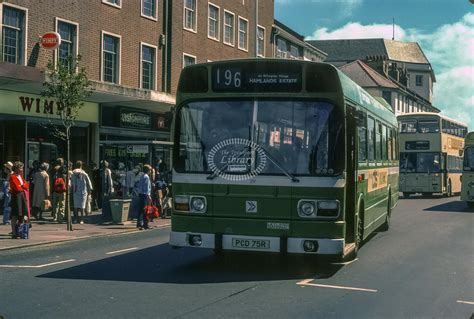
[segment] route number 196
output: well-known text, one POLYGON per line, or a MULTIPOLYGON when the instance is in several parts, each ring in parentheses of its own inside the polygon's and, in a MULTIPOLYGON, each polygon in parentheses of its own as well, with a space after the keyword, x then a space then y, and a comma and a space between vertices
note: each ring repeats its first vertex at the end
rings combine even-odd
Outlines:
POLYGON ((216 72, 216 84, 219 86, 239 88, 241 87, 241 72, 239 71, 228 69, 223 70, 217 67, 216 72))

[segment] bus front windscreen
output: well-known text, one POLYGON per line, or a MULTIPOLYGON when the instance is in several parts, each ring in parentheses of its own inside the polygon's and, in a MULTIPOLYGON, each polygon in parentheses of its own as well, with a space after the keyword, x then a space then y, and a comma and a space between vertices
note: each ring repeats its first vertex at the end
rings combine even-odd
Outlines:
POLYGON ((467 147, 464 152, 464 170, 467 171, 474 171, 474 147, 467 147))
POLYGON ((344 154, 344 132, 343 117, 340 111, 332 103, 316 101, 253 100, 217 100, 191 102, 179 108, 176 118, 175 138, 180 147, 175 149, 174 166, 178 172, 203 173, 212 173, 215 168, 228 174, 245 174, 257 170, 258 175, 282 175, 288 173, 295 175, 337 175, 343 171, 345 161, 344 154))
POLYGON ((416 173, 439 173, 442 167, 441 158, 441 154, 433 152, 421 152, 419 153, 401 153, 400 158, 400 168, 401 172, 416 173))

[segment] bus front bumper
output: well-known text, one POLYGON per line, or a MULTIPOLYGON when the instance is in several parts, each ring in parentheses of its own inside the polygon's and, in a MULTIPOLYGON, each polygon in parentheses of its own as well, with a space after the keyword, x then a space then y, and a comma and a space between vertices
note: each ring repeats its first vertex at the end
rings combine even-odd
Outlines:
POLYGON ((281 253, 308 254, 329 255, 342 255, 344 251, 344 239, 314 238, 271 237, 265 236, 247 236, 232 234, 233 235, 223 234, 214 234, 190 232, 176 232, 172 231, 170 235, 169 245, 176 247, 186 247, 215 249, 245 251, 251 251, 281 253))

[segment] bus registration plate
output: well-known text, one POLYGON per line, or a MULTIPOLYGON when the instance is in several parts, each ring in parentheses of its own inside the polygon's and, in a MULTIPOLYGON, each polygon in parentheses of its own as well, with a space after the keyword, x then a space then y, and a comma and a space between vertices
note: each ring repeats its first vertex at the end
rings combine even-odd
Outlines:
POLYGON ((232 247, 236 248, 247 249, 254 249, 265 250, 270 249, 270 240, 258 240, 250 239, 236 238, 232 238, 232 247))

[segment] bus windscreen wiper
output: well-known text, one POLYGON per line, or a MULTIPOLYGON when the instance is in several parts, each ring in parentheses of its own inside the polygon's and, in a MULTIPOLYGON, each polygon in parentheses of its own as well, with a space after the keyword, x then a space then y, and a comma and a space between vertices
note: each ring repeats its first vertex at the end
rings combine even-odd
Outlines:
POLYGON ((293 182, 299 182, 299 179, 297 178, 293 175, 280 164, 265 148, 257 144, 256 144, 259 148, 263 150, 268 159, 279 169, 293 182))

